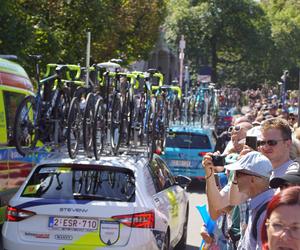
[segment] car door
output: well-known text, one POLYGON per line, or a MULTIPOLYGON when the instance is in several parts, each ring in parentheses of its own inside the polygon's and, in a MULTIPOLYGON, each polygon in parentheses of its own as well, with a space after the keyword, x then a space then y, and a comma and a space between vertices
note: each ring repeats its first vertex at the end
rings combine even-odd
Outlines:
POLYGON ((166 189, 166 194, 168 197, 170 203, 170 207, 172 212, 171 215, 174 221, 174 225, 176 225, 176 229, 174 233, 174 237, 177 237, 185 221, 186 212, 187 206, 187 196, 185 190, 177 184, 176 185, 175 179, 171 172, 164 161, 162 159, 158 158, 156 159, 158 163, 164 171, 165 177, 171 185, 169 187, 167 191, 166 189))
POLYGON ((179 193, 175 185, 174 178, 170 174, 168 168, 162 163, 164 162, 155 156, 150 163, 150 171, 153 178, 153 181, 156 187, 156 194, 153 196, 154 202, 158 208, 168 219, 168 224, 170 228, 170 240, 173 241, 177 237, 179 230, 178 225, 179 227, 179 215, 180 213, 179 208, 179 204, 178 199, 179 193))

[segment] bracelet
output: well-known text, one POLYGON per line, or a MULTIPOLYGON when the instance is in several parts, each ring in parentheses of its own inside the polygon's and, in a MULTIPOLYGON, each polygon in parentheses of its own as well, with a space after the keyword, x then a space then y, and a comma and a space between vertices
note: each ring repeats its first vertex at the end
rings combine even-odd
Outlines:
POLYGON ((232 184, 237 185, 238 183, 236 181, 232 181, 232 184))
POLYGON ((211 172, 209 176, 205 176, 205 180, 209 179, 211 177, 213 173, 212 169, 211 172))

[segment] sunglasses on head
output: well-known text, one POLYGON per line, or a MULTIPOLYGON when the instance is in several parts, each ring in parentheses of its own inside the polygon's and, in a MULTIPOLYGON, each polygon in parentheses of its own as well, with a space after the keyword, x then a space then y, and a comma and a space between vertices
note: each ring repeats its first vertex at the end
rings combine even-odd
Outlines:
POLYGON ((263 146, 267 144, 269 146, 275 146, 277 145, 279 141, 285 141, 288 139, 282 139, 278 140, 273 140, 261 141, 257 141, 257 145, 259 146, 263 146))
POLYGON ((241 127, 239 126, 231 126, 228 128, 228 132, 230 133, 234 131, 237 132, 241 130, 241 127))

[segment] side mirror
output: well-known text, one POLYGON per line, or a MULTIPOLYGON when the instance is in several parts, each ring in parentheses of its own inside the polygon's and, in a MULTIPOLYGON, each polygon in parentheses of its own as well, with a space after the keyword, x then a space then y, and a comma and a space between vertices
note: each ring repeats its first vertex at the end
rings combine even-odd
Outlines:
POLYGON ((176 183, 180 186, 185 189, 190 185, 191 181, 192 180, 188 177, 181 175, 179 175, 175 177, 176 183))

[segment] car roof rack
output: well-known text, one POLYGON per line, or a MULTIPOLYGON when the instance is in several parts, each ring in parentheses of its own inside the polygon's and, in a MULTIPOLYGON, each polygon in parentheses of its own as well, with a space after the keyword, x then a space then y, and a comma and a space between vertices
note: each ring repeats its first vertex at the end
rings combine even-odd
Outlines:
POLYGON ((135 147, 137 146, 132 146, 128 148, 122 148, 122 146, 119 150, 119 155, 126 156, 126 155, 130 156, 134 156, 136 157, 135 160, 136 162, 142 158, 147 157, 148 150, 149 150, 147 146, 143 146, 135 147))

